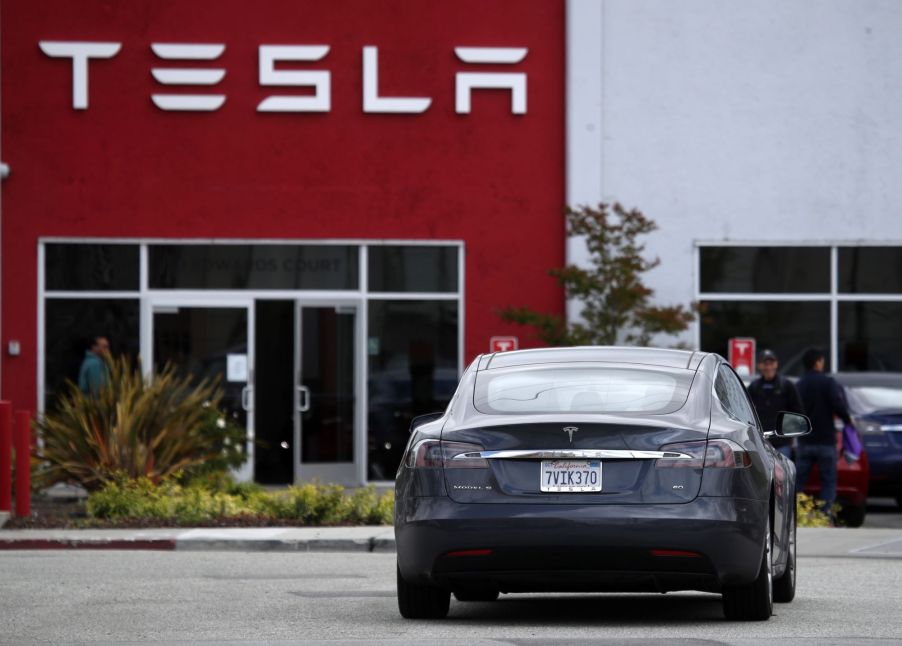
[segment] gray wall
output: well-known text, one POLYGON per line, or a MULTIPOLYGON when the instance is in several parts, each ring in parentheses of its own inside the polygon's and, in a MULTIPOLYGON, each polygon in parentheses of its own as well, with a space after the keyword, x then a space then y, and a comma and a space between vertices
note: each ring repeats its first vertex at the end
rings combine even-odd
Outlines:
MULTIPOLYGON (((750 2, 693 0, 567 0, 568 108, 568 200, 571 204, 615 200, 641 209, 661 226, 650 238, 647 251, 663 261, 649 278, 660 302, 688 302, 695 298, 695 244, 714 241, 784 243, 902 244, 902 2, 895 0, 762 0, 750 2)), ((567 251, 572 261, 585 262, 585 249, 573 243, 567 251)), ((695 328, 683 338, 692 345, 697 341, 695 328)))

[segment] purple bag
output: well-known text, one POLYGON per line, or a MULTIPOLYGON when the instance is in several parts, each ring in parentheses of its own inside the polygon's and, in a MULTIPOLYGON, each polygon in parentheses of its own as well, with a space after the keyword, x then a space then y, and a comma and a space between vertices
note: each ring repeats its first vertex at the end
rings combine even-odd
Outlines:
POLYGON ((861 442, 856 429, 853 425, 846 424, 843 428, 842 446, 843 450, 843 455, 848 463, 852 463, 857 461, 861 458, 862 448, 861 442))

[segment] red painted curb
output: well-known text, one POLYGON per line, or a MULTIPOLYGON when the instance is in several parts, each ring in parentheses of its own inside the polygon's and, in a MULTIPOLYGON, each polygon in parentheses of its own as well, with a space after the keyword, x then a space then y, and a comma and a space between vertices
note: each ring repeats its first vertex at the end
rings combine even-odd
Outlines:
POLYGON ((0 539, 0 550, 44 550, 67 549, 114 550, 157 550, 172 551, 176 549, 176 539, 158 539, 132 540, 114 539, 110 540, 58 539, 0 539))

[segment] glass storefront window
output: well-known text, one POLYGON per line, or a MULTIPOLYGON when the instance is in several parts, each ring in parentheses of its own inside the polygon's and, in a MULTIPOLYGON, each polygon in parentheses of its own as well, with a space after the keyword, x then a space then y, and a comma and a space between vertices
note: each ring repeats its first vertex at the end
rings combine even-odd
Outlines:
POLYGON ((456 301, 374 301, 369 302, 369 327, 367 343, 369 358, 368 390, 369 396, 368 435, 368 478, 375 480, 393 480, 409 436, 410 420, 417 415, 444 410, 452 397, 458 381, 458 306, 456 301))
POLYGON ((728 354, 728 339, 735 337, 752 337, 756 339, 758 349, 769 348, 777 354, 780 360, 780 369, 783 374, 798 375, 803 372, 801 357, 806 349, 813 346, 822 348, 829 356, 830 338, 830 302, 799 302, 777 301, 762 302, 704 301, 700 303, 701 350, 719 353, 726 358, 728 354))
POLYGON ((246 425, 246 413, 242 404, 242 392, 247 383, 248 375, 242 375, 238 378, 228 378, 227 362, 230 356, 244 357, 247 362, 248 344, 248 311, 246 307, 160 307, 155 308, 153 315, 153 357, 155 371, 159 372, 167 363, 174 365, 182 375, 191 375, 195 384, 204 379, 217 380, 223 393, 220 408, 242 426, 246 425))
POLYGON ((149 286, 153 289, 284 289, 339 290, 356 289, 358 285, 358 247, 335 245, 269 245, 193 244, 189 245, 149 245, 149 286))
POLYGON ((57 299, 47 298, 45 302, 44 318, 45 332, 45 344, 44 361, 45 369, 44 390, 46 406, 52 409, 56 398, 66 391, 66 381, 77 382, 80 367, 87 351, 97 336, 106 336, 110 342, 112 355, 126 354, 134 358, 139 355, 139 299, 57 299))
POLYGON ((121 244, 70 243, 47 243, 45 247, 45 289, 49 291, 137 291, 139 287, 139 245, 121 244))
POLYGON ((902 302, 840 302, 839 307, 839 371, 902 371, 902 302))
POLYGON ((706 247, 700 247, 700 281, 702 293, 830 293, 830 247, 744 247, 740 246, 720 247, 706 247))
POLYGON ((369 287, 370 291, 387 292, 454 292, 458 290, 458 249, 454 247, 426 246, 369 246, 368 251, 368 267, 369 287))
POLYGON ((141 351, 157 372, 168 360, 196 378, 219 377, 224 392, 223 407, 240 424, 256 424, 255 463, 241 475, 275 483, 319 479, 323 481, 392 480, 406 445, 412 417, 445 409, 454 393, 460 368, 461 246, 368 242, 368 285, 359 283, 361 244, 191 242, 187 244, 158 241, 105 244, 74 240, 70 242, 42 242, 44 331, 40 353, 43 368, 41 409, 52 410, 67 380, 76 380, 85 352, 96 335, 110 338, 113 354, 127 353, 136 359, 141 351), (303 290, 355 291, 349 294, 311 294, 303 290), (361 410, 364 386, 368 393, 368 410, 361 410), (125 299, 109 291, 134 293, 125 299), (180 290, 204 290, 204 294, 190 294, 180 290), (367 441, 367 451, 354 449, 367 441), (253 420, 244 410, 256 410, 253 420))
POLYGON ((839 247, 838 254, 839 292, 854 294, 902 294, 902 247, 839 247))

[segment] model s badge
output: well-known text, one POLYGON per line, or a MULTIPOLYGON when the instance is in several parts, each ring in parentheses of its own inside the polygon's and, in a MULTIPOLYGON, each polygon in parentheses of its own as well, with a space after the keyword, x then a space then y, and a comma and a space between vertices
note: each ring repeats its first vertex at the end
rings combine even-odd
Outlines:
POLYGON ((570 443, 572 444, 573 438, 573 434, 579 430, 577 427, 570 426, 562 428, 564 432, 568 433, 570 443))

